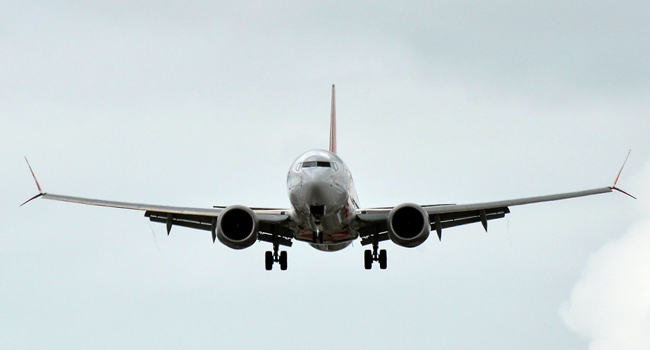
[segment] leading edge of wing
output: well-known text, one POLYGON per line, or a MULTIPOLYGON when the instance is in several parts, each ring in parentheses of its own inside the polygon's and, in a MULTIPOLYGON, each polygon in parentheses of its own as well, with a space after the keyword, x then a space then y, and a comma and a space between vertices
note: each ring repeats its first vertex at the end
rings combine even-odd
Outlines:
POLYGON ((75 203, 107 207, 126 209, 148 211, 152 211, 179 214, 200 215, 217 217, 224 210, 219 208, 202 208, 182 207, 155 205, 136 203, 102 200, 52 194, 44 193, 41 198, 47 199, 75 203))
MULTIPOLYGON (((98 206, 135 210, 160 212, 176 214, 198 215, 218 217, 225 208, 205 208, 183 207, 156 205, 136 203, 103 200, 44 193, 40 197, 47 199, 75 203, 98 206)), ((257 214, 260 220, 265 221, 283 221, 288 217, 287 213, 289 209, 275 209, 255 208, 253 211, 257 214)))
MULTIPOLYGON (((215 208, 205 208, 183 207, 156 205, 136 203, 101 200, 45 193, 37 195, 43 198, 53 200, 82 204, 115 208, 156 212, 176 214, 197 215, 213 217, 217 217, 226 209, 221 207, 215 208)), ((287 209, 277 209, 255 208, 254 211, 260 220, 266 222, 281 222, 288 218, 287 209)))
POLYGON ((602 188, 592 189, 588 190, 555 194, 542 196, 530 197, 506 200, 471 204, 427 207, 423 207, 428 214, 435 214, 456 212, 504 207, 521 205, 560 200, 587 196, 612 192, 612 187, 604 187, 602 188))
MULTIPOLYGON (((430 215, 437 214, 469 211, 505 207, 553 201, 581 197, 605 193, 612 192, 612 187, 601 188, 541 196, 530 197, 506 200, 468 204, 454 204, 444 205, 422 206, 425 211, 430 215)), ((393 207, 383 207, 381 208, 370 208, 357 210, 357 215, 361 220, 372 221, 385 219, 393 207)))

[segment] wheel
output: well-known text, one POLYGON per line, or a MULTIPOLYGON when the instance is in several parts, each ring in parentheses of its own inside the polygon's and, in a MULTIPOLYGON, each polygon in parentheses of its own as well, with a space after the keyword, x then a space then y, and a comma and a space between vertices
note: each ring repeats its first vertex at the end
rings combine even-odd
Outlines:
POLYGON ((373 263, 372 256, 372 251, 370 250, 365 250, 364 255, 364 261, 365 269, 369 270, 370 269, 372 268, 372 261, 373 263))
POLYGON ((287 253, 286 251, 282 251, 280 254, 280 256, 279 261, 281 270, 286 270, 287 268, 287 253))
POLYGON ((273 262, 274 264, 273 258, 273 254, 271 251, 267 251, 265 254, 265 266, 266 270, 272 270, 273 262))
POLYGON ((378 259, 379 261, 380 269, 386 269, 387 267, 387 254, 386 250, 381 249, 379 255, 378 259))

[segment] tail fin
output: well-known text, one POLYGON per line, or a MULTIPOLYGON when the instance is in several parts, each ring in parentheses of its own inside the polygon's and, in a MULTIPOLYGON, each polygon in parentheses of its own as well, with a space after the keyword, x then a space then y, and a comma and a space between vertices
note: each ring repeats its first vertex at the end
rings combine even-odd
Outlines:
POLYGON ((332 88, 331 111, 330 130, 330 134, 329 151, 336 154, 337 153, 336 132, 336 117, 335 94, 335 86, 333 83, 332 88))

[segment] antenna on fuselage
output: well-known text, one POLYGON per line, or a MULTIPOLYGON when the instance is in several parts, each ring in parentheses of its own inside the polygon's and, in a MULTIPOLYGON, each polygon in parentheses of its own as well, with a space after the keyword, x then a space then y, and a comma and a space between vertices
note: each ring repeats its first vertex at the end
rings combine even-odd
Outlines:
POLYGON ((335 94, 335 86, 333 83, 332 87, 331 110, 330 130, 330 134, 329 151, 336 154, 337 153, 336 138, 336 117, 335 94))

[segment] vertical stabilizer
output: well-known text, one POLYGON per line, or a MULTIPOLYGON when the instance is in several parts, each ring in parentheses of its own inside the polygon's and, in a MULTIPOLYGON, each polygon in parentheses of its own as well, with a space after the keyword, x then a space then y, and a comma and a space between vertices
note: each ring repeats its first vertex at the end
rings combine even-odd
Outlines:
POLYGON ((335 85, 332 85, 332 90, 331 109, 330 132, 329 151, 336 154, 337 153, 336 136, 336 117, 335 94, 335 85))

